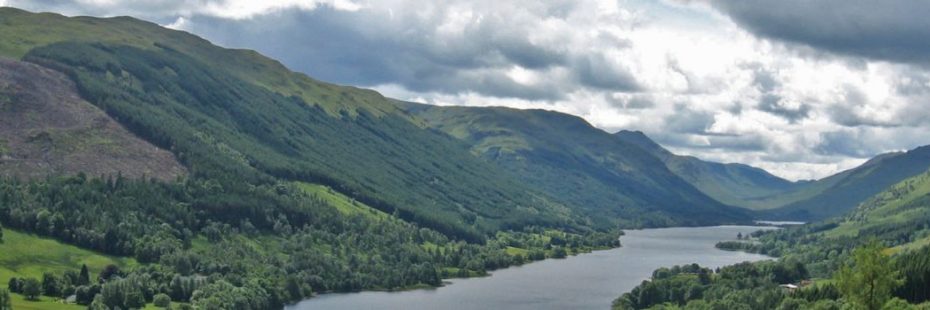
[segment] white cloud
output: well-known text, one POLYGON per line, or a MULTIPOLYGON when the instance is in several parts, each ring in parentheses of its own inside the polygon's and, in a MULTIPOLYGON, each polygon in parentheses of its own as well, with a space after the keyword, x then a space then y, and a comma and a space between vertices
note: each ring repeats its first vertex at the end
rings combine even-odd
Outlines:
POLYGON ((177 30, 185 30, 185 27, 187 23, 187 20, 183 17, 178 17, 175 21, 169 24, 163 26, 165 27, 177 30))
POLYGON ((81 15, 85 14, 103 16, 130 15, 144 17, 164 18, 173 16, 180 17, 188 17, 196 15, 205 15, 233 19, 247 19, 252 17, 289 9, 308 10, 313 10, 321 6, 331 7, 337 10, 354 11, 364 8, 365 6, 352 0, 285 0, 265 1, 243 0, 200 0, 196 1, 180 0, 124 1, 114 0, 80 0, 45 3, 28 0, 2 0, 1 4, 40 10, 53 10, 59 13, 71 15, 81 15))

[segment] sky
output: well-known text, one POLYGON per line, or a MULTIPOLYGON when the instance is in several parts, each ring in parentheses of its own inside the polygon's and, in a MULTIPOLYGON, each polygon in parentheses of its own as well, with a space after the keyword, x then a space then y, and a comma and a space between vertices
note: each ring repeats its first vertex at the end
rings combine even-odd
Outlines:
POLYGON ((555 0, 545 1, 471 0, 418 1, 410 0, 162 0, 140 1, 98 0, 0 0, 0 5, 72 15, 112 16, 130 15, 196 34, 225 47, 254 49, 318 80, 373 88, 392 98, 440 105, 501 106, 548 109, 578 115, 605 131, 639 130, 676 153, 722 162, 735 162, 754 165, 791 180, 821 178, 858 165, 880 153, 906 150, 930 143, 930 23, 930 1, 894 0, 875 1, 855 0, 706 0, 555 0))

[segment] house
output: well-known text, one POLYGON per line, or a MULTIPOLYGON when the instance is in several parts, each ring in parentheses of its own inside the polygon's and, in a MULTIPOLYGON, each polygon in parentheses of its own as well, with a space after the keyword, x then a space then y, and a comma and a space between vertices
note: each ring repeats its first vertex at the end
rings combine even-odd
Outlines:
POLYGON ((780 287, 791 293, 795 292, 795 291, 800 287, 794 284, 781 284, 780 287))

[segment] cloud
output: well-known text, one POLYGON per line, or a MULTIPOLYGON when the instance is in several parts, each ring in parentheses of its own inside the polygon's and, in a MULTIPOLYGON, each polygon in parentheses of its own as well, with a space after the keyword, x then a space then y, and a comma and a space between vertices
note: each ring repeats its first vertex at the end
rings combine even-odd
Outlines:
POLYGON ((673 114, 665 118, 665 128, 674 132, 692 134, 706 134, 708 130, 714 122, 714 116, 708 112, 696 111, 689 109, 683 104, 679 104, 675 106, 673 114))
MULTIPOLYGON (((567 65, 570 51, 561 46, 534 42, 531 31, 540 20, 527 16, 494 13, 493 9, 462 7, 433 7, 421 11, 372 8, 350 11, 321 7, 310 11, 289 10, 260 15, 244 20, 199 15, 186 18, 183 29, 206 36, 228 46, 257 48, 296 69, 321 79, 338 83, 366 86, 394 83, 415 91, 437 91, 451 94, 473 92, 490 96, 523 98, 535 100, 557 100, 563 98, 564 92, 582 86, 573 80, 572 68, 567 65), (537 83, 521 83, 508 74, 515 66, 535 74, 545 74, 548 78, 537 83), (526 24, 518 27, 512 25, 521 21, 526 24)), ((623 88, 633 84, 631 76, 603 73, 599 86, 623 88)), ((547 6, 544 11, 559 10, 547 6)))
POLYGON ((807 104, 799 103, 792 104, 784 101, 781 96, 773 94, 764 94, 761 99, 758 106, 760 110, 774 114, 783 117, 792 122, 796 122, 801 119, 807 117, 811 111, 811 107, 807 104))
POLYGON ((636 110, 652 108, 656 105, 652 98, 647 94, 614 93, 605 93, 604 98, 610 106, 619 109, 631 109, 636 110))
POLYGON ((627 69, 617 65, 603 55, 597 54, 591 54, 577 58, 573 64, 579 81, 584 85, 602 90, 615 91, 635 91, 640 89, 640 87, 631 73, 627 69))
POLYGON ((196 15, 204 15, 232 19, 246 19, 278 11, 295 9, 302 10, 313 10, 320 7, 326 7, 338 10, 353 11, 360 10, 364 6, 352 0, 286 0, 264 1, 242 0, 199 0, 195 1, 181 0, 116 1, 106 0, 5 0, 2 4, 32 10, 53 12, 70 15, 88 15, 101 16, 128 15, 160 20, 168 16, 179 16, 186 17, 196 15))
POLYGON ((926 16, 930 9, 930 2, 906 0, 873 1, 869 0, 831 0, 819 1, 797 0, 766 1, 758 0, 711 0, 712 5, 731 17, 737 24, 760 36, 806 45, 819 50, 867 58, 925 65, 930 65, 930 21, 926 16))

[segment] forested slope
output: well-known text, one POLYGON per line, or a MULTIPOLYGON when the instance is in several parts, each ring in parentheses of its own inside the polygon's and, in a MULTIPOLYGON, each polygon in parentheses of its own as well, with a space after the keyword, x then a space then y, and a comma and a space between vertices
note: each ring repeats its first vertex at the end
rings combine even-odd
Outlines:
POLYGON ((703 225, 715 223, 744 221, 749 218, 745 211, 723 205, 702 193, 667 169, 661 160, 635 144, 626 142, 592 126, 579 117, 551 111, 514 109, 493 107, 444 107, 401 102, 403 107, 415 115, 424 119, 432 127, 447 133, 468 143, 475 154, 513 173, 523 182, 544 189, 570 204, 581 206, 590 217, 602 218, 607 214, 636 226, 677 225, 703 225))
MULTIPOLYGON (((483 275, 488 270, 617 245, 615 225, 594 226, 581 215, 542 191, 526 186, 472 155, 464 143, 429 129, 375 92, 313 81, 253 52, 222 49, 192 35, 126 17, 105 19, 32 13, 0 7, 0 54, 32 63, 9 62, 13 79, 35 69, 72 88, 69 96, 53 83, 39 82, 7 92, 4 107, 27 107, 44 92, 72 98, 96 113, 58 116, 91 117, 89 128, 78 128, 68 135, 53 136, 53 143, 94 143, 100 124, 112 127, 173 159, 185 173, 154 179, 121 167, 101 154, 92 155, 111 170, 78 169, 0 177, 0 222, 12 237, 32 233, 122 259, 133 257, 141 264, 129 266, 90 266, 93 280, 74 277, 80 266, 61 266, 50 260, 29 261, 27 278, 2 279, 12 291, 25 297, 61 298, 76 295, 79 303, 132 309, 166 296, 174 301, 224 309, 270 309, 323 292, 437 286, 441 277, 483 275), (31 292, 37 273, 41 273, 42 292, 31 292), (320 193, 314 188, 330 188, 333 193, 320 193)), ((31 257, 0 242, 0 250, 15 262, 31 257)), ((105 144, 92 149, 99 152, 133 150, 105 144)), ((40 125, 56 127, 50 113, 40 113, 40 125)), ((22 146, 3 151, 20 155, 22 146)))
POLYGON ((875 157, 860 166, 808 184, 797 190, 767 198, 784 206, 765 211, 767 217, 792 220, 813 221, 821 220, 836 216, 840 216, 854 209, 861 203, 889 187, 903 180, 920 174, 930 168, 930 146, 924 146, 905 152, 883 154, 875 157))
POLYGON ((674 154, 653 141, 641 132, 622 130, 614 134, 619 139, 638 145, 663 161, 670 170, 707 195, 726 204, 752 209, 762 209, 775 207, 779 205, 765 204, 760 198, 777 195, 804 187, 806 182, 792 182, 773 175, 764 170, 746 165, 730 163, 726 164, 706 161, 690 156, 682 156, 674 154))
MULTIPOLYGON (((73 78, 86 99, 102 108, 132 131, 159 146, 172 150, 196 177, 251 183, 272 177, 324 183, 389 213, 397 211, 402 217, 456 236, 479 240, 482 234, 506 227, 519 227, 529 224, 573 227, 578 225, 570 211, 550 201, 542 194, 523 186, 471 156, 463 145, 453 139, 418 127, 403 117, 393 114, 377 115, 358 109, 355 115, 333 116, 317 105, 309 104, 298 97, 287 97, 241 80, 166 45, 149 49, 101 43, 57 43, 32 50, 24 59, 63 71, 73 78)), ((340 96, 353 96, 347 88, 340 96)))
POLYGON ((655 271, 652 281, 645 281, 631 292, 623 295, 614 304, 614 309, 667 309, 671 308, 696 309, 769 309, 773 308, 816 309, 927 309, 930 305, 930 203, 930 170, 882 190, 844 216, 826 221, 765 232, 760 231, 745 239, 722 242, 717 245, 721 249, 750 251, 781 257, 777 262, 746 263, 722 268, 718 272, 693 266, 685 266, 655 271), (787 289, 779 285, 796 284, 801 288, 787 289))

